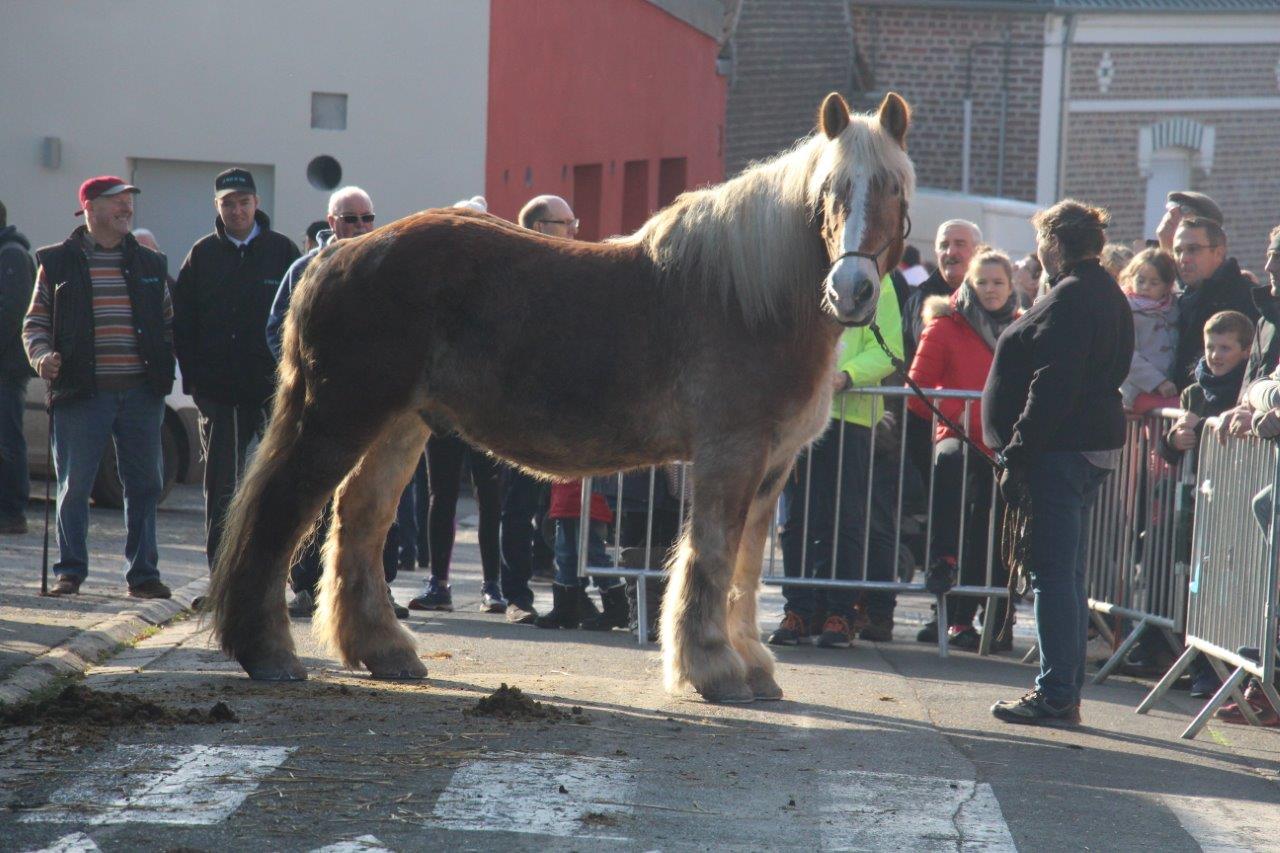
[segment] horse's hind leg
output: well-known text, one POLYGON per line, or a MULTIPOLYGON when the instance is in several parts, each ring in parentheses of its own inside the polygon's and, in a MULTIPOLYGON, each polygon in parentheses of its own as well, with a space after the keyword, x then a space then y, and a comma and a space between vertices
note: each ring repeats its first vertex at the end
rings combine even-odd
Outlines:
POLYGON ((363 665, 379 678, 423 678, 428 672, 418 657, 414 637, 396 620, 388 596, 382 565, 382 547, 401 495, 410 480, 430 432, 416 412, 395 417, 337 490, 332 527, 325 548, 325 565, 313 630, 349 667, 363 665))
POLYGON ((709 702, 751 702, 756 695, 747 680, 748 666, 730 641, 727 619, 730 582, 747 512, 762 475, 760 468, 743 460, 760 459, 759 448, 736 446, 734 442, 722 441, 714 452, 695 456, 693 509, 690 523, 671 562, 671 580, 666 591, 661 622, 665 685, 671 691, 688 682, 709 702))
POLYGON ((774 678, 774 656, 760 640, 757 613, 758 593, 764 550, 777 498, 790 471, 792 461, 788 459, 771 467, 752 501, 737 553, 729 599, 728 625, 731 644, 747 664, 746 679, 756 699, 776 700, 782 698, 782 691, 774 678))

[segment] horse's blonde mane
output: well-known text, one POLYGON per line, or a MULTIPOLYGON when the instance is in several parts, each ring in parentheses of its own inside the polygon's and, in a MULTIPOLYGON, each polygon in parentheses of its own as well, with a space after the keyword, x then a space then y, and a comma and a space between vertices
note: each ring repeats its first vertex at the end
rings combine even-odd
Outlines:
POLYGON ((726 305, 735 300, 749 325, 775 320, 814 305, 828 264, 814 231, 814 215, 825 185, 849 183, 866 174, 886 172, 896 178, 909 200, 915 188, 914 169, 902 148, 882 130, 875 118, 856 115, 834 145, 820 131, 797 142, 792 148, 773 158, 750 165, 737 176, 720 185, 684 193, 634 233, 616 242, 639 244, 666 274, 677 272, 720 295, 726 305))

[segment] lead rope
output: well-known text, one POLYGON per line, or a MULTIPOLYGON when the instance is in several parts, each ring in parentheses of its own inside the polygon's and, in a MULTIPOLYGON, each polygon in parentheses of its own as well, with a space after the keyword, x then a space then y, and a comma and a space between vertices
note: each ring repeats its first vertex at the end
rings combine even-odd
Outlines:
MULTIPOLYGON (((1027 495, 1019 504, 1006 503, 1001 526, 1001 556, 1009 573, 1008 594, 1003 622, 996 639, 1003 642, 1009 638, 1014 621, 1014 596, 1021 596, 1029 585, 1030 577, 1028 568, 1030 553, 1031 519, 1030 499, 1027 495)), ((879 346, 888 357, 892 365, 903 377, 906 384, 933 414, 954 432, 991 467, 996 476, 1008 467, 1003 458, 993 454, 970 438, 967 431, 942 412, 910 376, 908 367, 888 346, 878 326, 873 320, 869 327, 879 346)))

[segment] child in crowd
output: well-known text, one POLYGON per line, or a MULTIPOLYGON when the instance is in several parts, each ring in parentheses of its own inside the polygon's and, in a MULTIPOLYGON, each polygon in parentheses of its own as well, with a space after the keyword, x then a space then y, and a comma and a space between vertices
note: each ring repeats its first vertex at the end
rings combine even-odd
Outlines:
POLYGON ((1178 311, 1174 290, 1177 267, 1172 255, 1158 249, 1146 249, 1135 256, 1120 274, 1119 283, 1127 296, 1133 315, 1135 334, 1135 345, 1130 371, 1121 389, 1125 408, 1140 415, 1150 409, 1177 406, 1177 388, 1171 378, 1175 360, 1178 335, 1178 311))
POLYGON ((1195 382, 1183 390, 1179 403, 1184 413, 1175 423, 1166 436, 1162 454, 1170 463, 1176 463, 1183 453, 1196 447, 1204 420, 1221 414, 1235 405, 1240 389, 1254 337, 1254 325, 1244 314, 1234 311, 1223 311, 1211 316, 1204 328, 1205 354, 1197 363, 1194 372, 1195 382))
MULTIPOLYGON (((539 628, 579 628, 606 631, 616 628, 628 628, 629 612, 625 584, 620 578, 596 578, 578 577, 578 568, 581 496, 581 481, 553 482, 551 489, 551 504, 547 517, 555 521, 555 557, 556 573, 552 588, 553 609, 535 618, 534 623, 539 628), (601 595, 603 612, 597 610, 587 593, 587 584, 593 578, 601 595)), ((590 521, 587 538, 588 565, 602 566, 610 563, 605 542, 609 526, 614 520, 613 512, 603 494, 593 490, 589 506, 590 521)))

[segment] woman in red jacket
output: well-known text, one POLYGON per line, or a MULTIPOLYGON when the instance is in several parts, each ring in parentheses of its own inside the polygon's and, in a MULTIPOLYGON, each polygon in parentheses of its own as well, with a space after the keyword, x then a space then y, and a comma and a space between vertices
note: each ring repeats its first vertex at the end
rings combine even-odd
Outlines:
MULTIPOLYGON (((910 371, 911 378, 923 388, 982 391, 992 362, 996 338, 1018 315, 1011 260, 1004 253, 984 247, 972 259, 964 282, 950 297, 935 296, 926 301, 923 314, 925 325, 910 371)), ((970 449, 966 477, 965 446, 958 433, 939 420, 935 429, 933 498, 931 507, 932 537, 929 547, 929 561, 934 570, 956 577, 960 538, 964 535, 963 564, 957 568, 962 584, 984 585, 993 479, 992 469, 970 449)), ((970 596, 957 596, 949 601, 949 641, 959 649, 977 649, 980 638, 973 625, 980 599, 970 596)), ((964 399, 937 400, 938 407, 953 421, 964 427, 969 437, 983 447, 980 401, 971 401, 966 409, 964 399)), ((935 617, 916 636, 922 642, 937 642, 938 623, 935 617)), ((1008 577, 996 551, 992 584, 1003 585, 1008 577)), ((999 632, 1004 616, 1004 605, 982 622, 999 632)), ((909 399, 910 410, 924 419, 933 415, 919 399, 909 399)))

